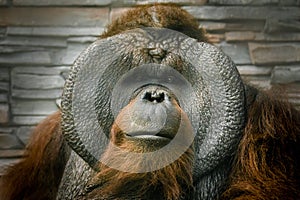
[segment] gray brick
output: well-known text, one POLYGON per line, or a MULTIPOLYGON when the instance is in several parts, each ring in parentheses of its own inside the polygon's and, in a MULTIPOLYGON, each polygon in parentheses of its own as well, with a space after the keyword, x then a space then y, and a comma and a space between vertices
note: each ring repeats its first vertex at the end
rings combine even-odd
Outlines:
POLYGON ((274 4, 278 4, 280 0, 209 0, 209 4, 222 5, 261 5, 274 4))
POLYGON ((203 20, 260 20, 265 19, 271 17, 281 19, 298 19, 300 16, 300 9, 295 7, 261 7, 239 6, 227 6, 223 7, 207 6, 185 6, 184 8, 190 13, 197 18, 203 20))
POLYGON ((55 101, 45 100, 18 100, 14 99, 11 104, 12 106, 12 114, 15 115, 48 115, 54 112, 58 109, 56 105, 55 101))
MULTIPOLYGON (((0 176, 2 175, 7 167, 13 164, 18 162, 19 160, 20 162, 20 158, 11 158, 5 159, 1 158, 0 161, 0 176)), ((4 158, 6 157, 5 155, 4 158)))
POLYGON ((79 5, 86 6, 106 6, 110 4, 111 2, 111 0, 71 0, 50 0, 52 1, 46 0, 13 0, 13 4, 15 5, 22 6, 81 6, 79 5))
POLYGON ((273 67, 271 66, 261 66, 257 67, 259 66, 249 65, 238 65, 237 67, 239 72, 240 72, 241 75, 248 75, 259 76, 263 76, 261 75, 267 76, 271 74, 273 67))
POLYGON ((89 44, 81 43, 70 43, 67 48, 67 49, 58 50, 52 53, 52 64, 57 65, 73 65, 74 62, 79 55, 89 44))
POLYGON ((0 82, 0 92, 8 92, 9 90, 9 83, 7 82, 0 82))
POLYGON ((9 70, 6 68, 0 68, 0 81, 9 81, 9 70))
POLYGON ((0 134, 0 149, 5 149, 20 148, 24 148, 24 147, 20 142, 16 136, 11 134, 0 134))
POLYGON ((298 5, 299 6, 300 5, 300 1, 298 0, 279 0, 281 6, 282 5, 286 5, 284 6, 290 5, 288 6, 294 5, 298 5))
POLYGON ((43 51, 39 52, 24 52, 5 54, 0 54, 0 63, 2 64, 6 64, 10 65, 15 64, 29 65, 34 64, 43 64, 48 65, 46 64, 51 64, 51 60, 49 52, 46 52, 43 51))
POLYGON ((11 127, 6 128, 8 127, 0 127, 0 134, 12 134, 15 130, 15 128, 11 127))
POLYGON ((219 44, 219 46, 225 53, 226 54, 237 64, 251 64, 251 61, 249 56, 248 47, 246 44, 240 43, 228 44, 230 43, 221 43, 223 44, 219 44))
POLYGON ((86 43, 90 44, 98 39, 97 37, 71 37, 70 39, 69 37, 67 41, 69 42, 78 43, 86 43))
POLYGON ((9 108, 8 104, 0 104, 0 123, 3 124, 7 124, 9 121, 9 108))
POLYGON ((7 103, 8 101, 8 95, 6 94, 1 94, 0 92, 0 103, 7 103))
POLYGON ((51 36, 60 37, 79 36, 98 36, 103 32, 104 28, 102 27, 8 27, 7 30, 7 34, 10 35, 34 36, 51 36))
POLYGON ((296 82, 300 82, 300 66, 277 66, 273 69, 271 77, 271 82, 274 83, 281 83, 286 84, 296 82))
POLYGON ((33 126, 22 126, 18 128, 15 133, 16 135, 20 140, 21 142, 22 140, 22 143, 26 145, 27 143, 28 145, 28 142, 33 131, 35 127, 33 126))
POLYGON ((246 31, 244 32, 229 32, 225 33, 225 35, 226 41, 230 42, 237 41, 270 41, 274 42, 283 41, 300 41, 300 33, 285 33, 269 34, 265 34, 260 32, 256 32, 246 31))
POLYGON ((9 150, 0 150, 0 158, 16 158, 24 156, 24 150, 20 149, 11 149, 9 150))
POLYGON ((11 46, 3 45, 1 46, 0 47, 0 57, 2 53, 3 55, 7 54, 12 53, 27 52, 40 51, 45 51, 45 48, 41 47, 34 47, 30 46, 32 47, 26 46, 11 46))
POLYGON ((29 47, 31 46, 48 47, 66 47, 67 45, 66 39, 64 38, 60 38, 34 37, 22 37, 9 36, 8 38, 7 36, 4 40, 0 41, 0 45, 6 45, 17 46, 17 45, 29 47))
POLYGON ((253 21, 249 20, 251 21, 241 22, 218 22, 206 21, 202 21, 200 22, 200 26, 204 28, 209 32, 231 31, 259 31, 263 30, 265 26, 265 22, 264 20, 256 21, 257 20, 253 21))
POLYGON ((21 125, 36 125, 48 116, 14 116, 12 120, 14 124, 21 125))
POLYGON ((115 6, 133 5, 139 4, 156 3, 176 3, 182 5, 201 5, 206 3, 208 1, 206 0, 112 0, 112 4, 115 6))
POLYGON ((12 69, 13 74, 20 74, 37 75, 58 75, 66 71, 69 71, 70 67, 70 66, 51 67, 41 67, 37 66, 35 67, 16 67, 12 69))
POLYGON ((251 59, 254 64, 271 64, 284 63, 288 63, 299 62, 300 60, 300 44, 288 43, 265 44, 260 43, 249 43, 249 48, 251 59))
POLYGON ((6 8, 0 8, 0 25, 9 26, 71 26, 73 27, 84 26, 103 27, 108 22, 109 12, 109 8, 93 8, 83 7, 79 8, 73 7, 75 8, 49 7, 13 7, 8 9, 6 8))
MULTIPOLYGON (((6 35, 7 29, 6 27, 0 27, 0 37, 2 37, 6 35)), ((1 3, 0 4, 1 6, 1 3)), ((1 0, 0 1, 1 2, 1 0)))
POLYGON ((65 81, 62 76, 56 75, 49 75, 51 76, 43 75, 38 75, 18 74, 13 74, 12 79, 12 85, 14 88, 27 89, 49 89, 62 88, 64 84, 65 81))
POLYGON ((264 32, 270 33, 279 32, 290 32, 295 31, 299 32, 300 30, 300 23, 298 19, 284 19, 282 20, 270 17, 270 18, 267 19, 266 22, 264 30, 264 32))
POLYGON ((27 99, 56 99, 61 97, 62 93, 62 89, 39 89, 31 90, 19 89, 16 89, 12 90, 12 97, 16 98, 27 99))

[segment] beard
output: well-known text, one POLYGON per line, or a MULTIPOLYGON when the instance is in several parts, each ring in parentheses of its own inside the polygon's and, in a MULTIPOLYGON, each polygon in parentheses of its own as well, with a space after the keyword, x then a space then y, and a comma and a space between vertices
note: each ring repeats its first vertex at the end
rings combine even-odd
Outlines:
POLYGON ((176 146, 173 146, 163 155, 149 160, 145 153, 145 149, 140 149, 138 154, 135 149, 135 155, 131 156, 129 149, 133 149, 135 148, 133 144, 124 142, 118 148, 111 142, 101 158, 103 159, 107 165, 101 163, 100 170, 89 183, 87 187, 87 191, 85 197, 87 199, 102 200, 106 199, 107 200, 114 199, 112 200, 145 199, 155 199, 159 200, 168 199, 182 199, 187 195, 194 191, 192 173, 194 153, 192 145, 181 155, 174 161, 170 162, 170 154, 173 155, 180 152, 180 147, 176 146), (160 162, 171 163, 159 169, 146 171, 145 170, 145 161, 150 170, 152 168, 163 163, 160 162), (117 170, 121 168, 127 170, 117 170))

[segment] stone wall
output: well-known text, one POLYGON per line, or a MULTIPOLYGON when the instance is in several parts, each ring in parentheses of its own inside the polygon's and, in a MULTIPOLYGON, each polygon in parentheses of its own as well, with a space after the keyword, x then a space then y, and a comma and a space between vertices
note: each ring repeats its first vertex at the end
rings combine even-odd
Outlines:
MULTIPOLYGON (((134 5, 158 1, 132 0, 0 0, 0 170, 3 166, 20 159, 32 128, 46 116, 57 110, 55 101, 60 97, 65 78, 71 65, 80 52, 96 39, 110 20, 134 5)), ((211 41, 221 48, 235 61, 242 76, 248 81, 263 88, 270 88, 278 84, 286 86, 290 101, 300 109, 300 0, 173 0, 197 18, 202 26, 207 29, 211 41)), ((171 2, 165 0, 159 2, 171 2)))

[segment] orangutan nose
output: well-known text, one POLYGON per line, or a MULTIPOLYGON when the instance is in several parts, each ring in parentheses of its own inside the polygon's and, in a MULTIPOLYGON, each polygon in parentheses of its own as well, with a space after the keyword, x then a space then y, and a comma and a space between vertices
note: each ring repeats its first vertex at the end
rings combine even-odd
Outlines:
POLYGON ((142 99, 150 102, 156 103, 160 103, 164 101, 168 95, 166 91, 161 90, 157 90, 153 89, 155 90, 149 90, 145 91, 145 92, 142 97, 142 99))

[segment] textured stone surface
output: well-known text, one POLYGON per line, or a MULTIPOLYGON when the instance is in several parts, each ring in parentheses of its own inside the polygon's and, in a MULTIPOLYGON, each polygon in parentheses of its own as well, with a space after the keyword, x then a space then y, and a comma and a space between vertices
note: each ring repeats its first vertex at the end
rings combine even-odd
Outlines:
POLYGON ((200 22, 200 26, 204 28, 208 31, 211 32, 211 31, 215 32, 224 31, 250 31, 248 30, 255 31, 262 31, 265 26, 265 22, 262 20, 256 21, 255 19, 254 21, 250 20, 252 21, 240 22, 228 22, 224 23, 220 22, 204 21, 202 21, 200 22))
POLYGON ((267 19, 266 22, 265 26, 264 31, 270 33, 276 32, 289 31, 300 31, 300 23, 298 19, 297 18, 281 20, 279 19, 270 17, 270 18, 267 19))
POLYGON ((67 43, 65 39, 63 38, 57 38, 51 37, 53 38, 39 37, 16 37, 8 36, 10 37, 6 37, 4 40, 0 41, 0 45, 8 45, 17 46, 17 45, 29 47, 27 46, 51 47, 66 47, 67 45, 67 43))
POLYGON ((256 75, 260 75, 258 76, 264 75, 266 76, 271 74, 273 67, 269 66, 258 66, 260 67, 253 65, 238 65, 237 67, 239 72, 240 72, 241 75, 251 75, 255 76, 256 75))
POLYGON ((68 45, 67 49, 55 50, 57 51, 52 52, 52 64, 57 65, 73 65, 74 62, 79 55, 89 44, 90 43, 75 43, 73 42, 68 45))
POLYGON ((32 133, 34 129, 34 126, 22 126, 18 128, 15 133, 16 135, 20 140, 23 144, 27 144, 32 133))
POLYGON ((6 94, 0 94, 0 103, 7 103, 8 101, 8 95, 6 94))
POLYGON ((295 43, 289 43, 269 44, 253 43, 249 43, 249 49, 251 57, 251 59, 254 64, 262 64, 283 63, 288 63, 299 62, 300 60, 300 44, 295 43))
POLYGON ((0 150, 0 158, 16 158, 20 157, 24 155, 24 150, 16 149, 14 150, 0 150))
POLYGON ((105 28, 101 27, 8 27, 7 30, 7 34, 10 35, 34 36, 53 36, 58 37, 77 36, 97 36, 101 34, 105 28))
POLYGON ((0 134, 0 149, 7 149, 16 148, 14 149, 19 148, 24 148, 24 145, 22 145, 16 136, 11 134, 0 134))
POLYGON ((224 5, 259 5, 274 4, 278 4, 280 0, 209 0, 209 4, 224 5))
POLYGON ((16 64, 28 65, 35 64, 39 65, 42 64, 51 64, 51 60, 49 52, 43 51, 39 52, 24 52, 14 53, 4 54, 0 54, 0 64, 9 64, 7 65, 16 64))
POLYGON ((277 66, 273 69, 271 78, 271 82, 274 83, 282 83, 286 84, 296 82, 300 82, 300 65, 298 66, 277 66))
POLYGON ((13 4, 15 5, 22 6, 26 5, 26 6, 30 5, 31 6, 69 6, 76 6, 80 5, 91 6, 95 5, 98 6, 105 6, 111 3, 111 0, 50 0, 52 1, 46 0, 13 0, 13 4))
POLYGON ((26 99, 56 99, 61 97, 62 92, 62 88, 60 89, 42 89, 44 90, 38 89, 33 90, 23 89, 16 89, 12 90, 12 97, 26 99))
POLYGON ((108 8, 72 8, 49 7, 42 8, 28 7, 13 7, 11 8, 0 8, 0 25, 9 25, 18 26, 18 25, 27 26, 86 26, 103 27, 108 21, 108 8))
POLYGON ((31 89, 47 89, 62 88, 64 84, 65 81, 62 76, 56 75, 58 76, 53 75, 49 76, 43 75, 38 75, 20 74, 13 74, 12 79, 12 83, 14 88, 31 89))
POLYGON ((57 75, 63 73, 61 72, 69 71, 70 67, 68 66, 48 67, 43 67, 38 66, 34 67, 16 67, 12 70, 14 74, 20 74, 43 75, 57 75))
POLYGON ((0 81, 8 81, 9 79, 9 70, 6 68, 0 68, 0 81))
POLYGON ((223 43, 219 45, 218 45, 225 53, 226 54, 231 57, 236 64, 251 64, 251 60, 250 59, 247 45, 240 43, 228 44, 230 43, 223 43))
POLYGON ((244 32, 229 32, 225 33, 225 35, 226 41, 230 42, 235 41, 277 41, 300 41, 300 33, 282 33, 270 34, 266 34, 259 32, 254 32, 246 31, 244 32))
POLYGON ((12 114, 15 115, 48 115, 54 112, 58 109, 56 104, 55 101, 47 100, 20 100, 14 99, 12 102, 12 114))
POLYGON ((47 117, 48 116, 14 116, 12 120, 12 121, 14 124, 23 125, 35 125, 37 124, 47 117))
POLYGON ((244 19, 251 20, 258 20, 265 19, 269 17, 273 17, 287 19, 296 19, 300 17, 300 9, 295 7, 264 7, 236 6, 217 7, 211 6, 203 6, 199 7, 193 6, 186 6, 185 9, 190 13, 199 19, 206 20, 246 20, 244 19))
POLYGON ((9 83, 5 82, 0 82, 0 92, 8 92, 9 90, 9 83))
MULTIPOLYGON (((9 122, 9 106, 6 104, 0 104, 0 124, 5 124, 9 122)), ((0 140, 1 142, 1 138, 0 140)))
POLYGON ((139 4, 156 3, 158 2, 163 3, 174 3, 186 5, 185 4, 201 5, 207 2, 209 0, 112 0, 113 5, 116 6, 133 5, 139 4))

